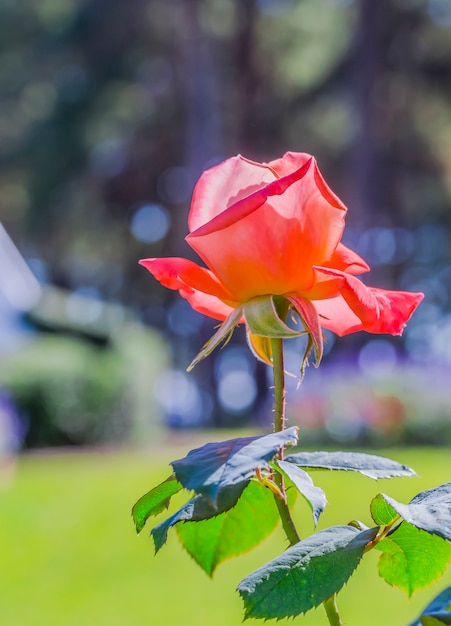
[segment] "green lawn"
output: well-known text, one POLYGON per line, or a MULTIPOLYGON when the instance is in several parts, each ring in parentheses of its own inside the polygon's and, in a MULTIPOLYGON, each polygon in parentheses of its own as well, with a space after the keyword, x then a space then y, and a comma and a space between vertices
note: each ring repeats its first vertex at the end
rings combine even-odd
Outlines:
MULTIPOLYGON (((179 546, 175 531, 171 531, 167 545, 156 558, 147 531, 136 537, 129 510, 138 497, 169 474, 168 461, 185 455, 190 444, 172 445, 146 450, 30 455, 20 458, 13 481, 0 487, 0 547, 1 561, 0 592, 0 626, 211 626, 238 626, 242 620, 242 605, 234 587, 245 575, 283 550, 286 545, 280 529, 253 552, 223 564, 213 579, 209 579, 179 546)), ((419 491, 450 480, 450 449, 389 451, 388 456, 411 465, 422 477, 376 482, 358 475, 318 472, 314 480, 327 491, 329 504, 320 527, 357 518, 369 524, 368 504, 371 497, 381 490, 405 502, 419 491)), ((401 591, 389 587, 378 579, 376 569, 377 554, 370 553, 338 598, 342 616, 348 626, 406 626, 433 594, 451 582, 451 571, 434 587, 418 593, 409 601, 401 591)), ((326 626, 322 607, 293 621, 300 626, 326 626)), ((307 507, 299 501, 295 514, 302 534, 313 530, 307 507)))

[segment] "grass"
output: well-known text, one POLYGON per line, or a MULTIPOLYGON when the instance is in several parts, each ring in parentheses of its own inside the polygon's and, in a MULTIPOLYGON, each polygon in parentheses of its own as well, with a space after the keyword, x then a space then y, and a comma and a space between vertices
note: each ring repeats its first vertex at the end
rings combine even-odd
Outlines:
MULTIPOLYGON (((190 446, 172 444, 153 450, 39 454, 20 457, 13 481, 0 488, 0 622, 2 626, 179 626, 189 623, 198 626, 238 626, 242 621, 242 604, 234 589, 245 575, 282 551, 287 544, 280 529, 253 552, 223 564, 210 581, 178 544, 175 532, 170 532, 168 543, 157 557, 153 557, 153 546, 145 530, 137 539, 130 517, 130 508, 138 497, 168 475, 167 461, 183 456, 190 446)), ((375 482, 358 475, 318 472, 314 480, 327 491, 329 502, 320 527, 357 519, 369 524, 368 505, 371 497, 381 490, 405 502, 419 491, 449 480, 449 449, 408 449, 390 451, 387 455, 413 466, 422 477, 375 482)), ((451 582, 450 571, 432 588, 419 592, 409 601, 401 591, 389 587, 377 578, 377 554, 369 553, 339 596, 340 611, 347 626, 406 626, 435 593, 451 582)), ((300 626, 325 626, 327 622, 322 607, 293 621, 300 626)), ((302 534, 310 534, 313 530, 307 507, 298 502, 295 516, 302 534)))

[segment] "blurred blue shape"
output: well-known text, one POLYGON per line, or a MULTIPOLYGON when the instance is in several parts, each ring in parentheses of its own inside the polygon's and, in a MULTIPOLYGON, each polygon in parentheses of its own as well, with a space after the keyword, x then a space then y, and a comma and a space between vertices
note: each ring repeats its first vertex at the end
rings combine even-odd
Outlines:
POLYGON ((153 393, 166 415, 168 425, 176 428, 189 427, 204 425, 208 422, 211 415, 212 403, 207 394, 201 392, 194 379, 184 371, 171 369, 163 372, 157 379, 153 387, 153 393))
POLYGON ((427 12, 431 20, 437 25, 441 27, 451 27, 451 4, 450 0, 429 0, 427 12))
POLYGON ((257 4, 261 12, 266 15, 273 17, 279 16, 293 8, 294 4, 294 0, 257 0, 257 4))
POLYGON ((41 288, 37 280, 4 228, 0 222, 0 352, 11 351, 23 344, 31 330, 24 320, 23 314, 32 309, 41 298, 41 288))
POLYGON ((257 393, 257 389, 255 379, 248 371, 241 369, 236 369, 229 371, 219 379, 218 388, 218 398, 221 405, 224 409, 231 413, 241 413, 249 409, 256 399, 257 393))
POLYGON ((358 359, 359 367, 365 375, 373 377, 389 375, 394 369, 397 363, 397 357, 395 347, 388 340, 382 339, 377 339, 367 342, 360 351, 358 359))
POLYGON ((388 264, 392 263, 396 253, 396 240, 393 230, 389 228, 374 227, 367 230, 363 233, 360 239, 359 246, 362 255, 370 266, 375 265, 388 264))
POLYGON ((168 212, 163 206, 156 204, 145 204, 139 208, 134 214, 131 221, 131 231, 136 240, 146 243, 156 243, 165 237, 170 227, 170 218, 168 212))
POLYGON ((41 288, 38 281, 30 269, 4 228, 0 222, 0 290, 9 305, 16 311, 25 312, 34 307, 40 298, 41 294, 41 288))
MULTIPOLYGON (((447 231, 442 227, 436 224, 425 224, 417 229, 414 233, 415 241, 415 259, 421 263, 432 263, 447 257, 447 231)), ((451 1, 449 4, 451 11, 451 1)))
POLYGON ((167 320, 170 328, 173 333, 179 336, 186 337, 193 336, 199 332, 203 321, 203 316, 199 313, 193 310, 186 300, 178 299, 173 302, 168 311, 167 320))
POLYGON ((254 376, 256 364, 255 360, 247 348, 240 346, 230 346, 227 351, 218 354, 215 365, 215 375, 218 387, 218 400, 223 409, 232 414, 240 414, 249 409, 256 400, 257 392, 257 387, 254 376))
POLYGON ((13 453, 20 449, 22 443, 25 435, 25 429, 23 423, 19 418, 18 409, 11 397, 6 391, 0 391, 0 459, 13 453))

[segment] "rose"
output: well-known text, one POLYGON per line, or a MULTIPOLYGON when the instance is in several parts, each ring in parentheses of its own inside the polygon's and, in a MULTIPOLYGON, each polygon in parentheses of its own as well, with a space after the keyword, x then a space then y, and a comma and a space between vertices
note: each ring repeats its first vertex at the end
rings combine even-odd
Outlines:
MULTIPOLYGON (((156 258, 139 261, 165 286, 177 290, 195 310, 219 320, 224 320, 238 310, 240 314, 233 322, 246 321, 252 345, 258 355, 270 362, 268 348, 258 337, 271 335, 249 321, 252 317, 248 303, 263 302, 262 297, 279 296, 299 314, 318 352, 322 349, 321 327, 342 335, 362 330, 372 333, 401 334, 408 320, 423 298, 423 294, 379 289, 366 286, 355 276, 370 270, 361 257, 341 243, 347 209, 327 185, 319 171, 315 159, 308 154, 288 152, 281 158, 269 163, 257 163, 236 155, 203 173, 195 188, 188 220, 189 232, 186 241, 206 264, 206 268, 184 258, 156 258)), ((272 297, 271 305, 275 313, 281 310, 279 297, 279 307, 272 297)))

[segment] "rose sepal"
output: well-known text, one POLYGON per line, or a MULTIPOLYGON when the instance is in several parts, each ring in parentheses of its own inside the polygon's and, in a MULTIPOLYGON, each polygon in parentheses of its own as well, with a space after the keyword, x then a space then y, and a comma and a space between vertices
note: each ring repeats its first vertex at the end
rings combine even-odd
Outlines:
POLYGON ((281 315, 285 318, 288 311, 289 303, 283 298, 277 298, 277 304, 274 296, 269 295, 255 297, 244 304, 244 316, 248 329, 252 334, 270 338, 292 338, 297 337, 305 333, 305 330, 299 331, 292 329, 281 319, 281 315))
POLYGON ((225 346, 230 339, 236 326, 239 324, 243 316, 243 305, 233 309, 233 310, 226 319, 219 327, 215 334, 207 341, 188 367, 187 372, 191 371, 199 362, 211 354, 215 348, 219 346, 222 342, 225 346))
POLYGON ((305 329, 309 336, 307 345, 304 354, 301 366, 300 377, 302 381, 304 375, 306 366, 308 365, 308 358, 311 351, 313 351, 315 356, 314 366, 318 367, 321 361, 323 353, 323 335, 319 316, 313 302, 300 296, 288 296, 287 298, 302 321, 305 329))

